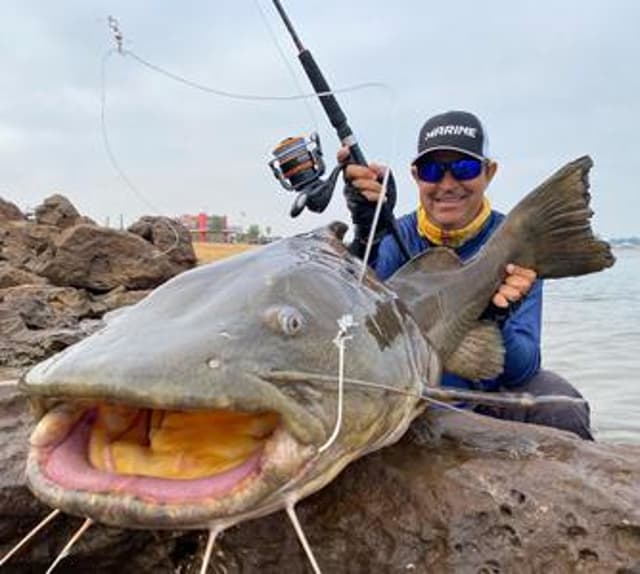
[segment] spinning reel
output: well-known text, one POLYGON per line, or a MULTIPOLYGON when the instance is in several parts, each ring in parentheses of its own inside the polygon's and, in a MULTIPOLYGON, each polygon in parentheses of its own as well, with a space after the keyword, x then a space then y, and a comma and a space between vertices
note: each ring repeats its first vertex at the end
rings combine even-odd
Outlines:
MULTIPOLYGON (((290 210, 290 215, 295 218, 305 207, 315 212, 322 212, 327 206, 330 200, 342 166, 336 166, 325 182, 321 178, 325 170, 319 138, 317 134, 312 134, 307 138, 298 136, 284 139, 272 152, 275 157, 269 164, 275 176, 285 188, 298 193, 290 210)), ((274 5, 289 32, 298 51, 298 58, 319 99, 322 106, 342 145, 349 147, 350 160, 364 167, 368 164, 344 113, 311 53, 302 43, 279 0, 273 0, 274 5)), ((410 253, 399 232, 395 219, 389 206, 386 204, 382 207, 381 216, 388 226, 406 260, 410 259, 410 253)))
POLYGON ((269 162, 269 166, 276 178, 286 190, 298 193, 291 207, 290 212, 291 217, 297 217, 305 207, 314 212, 321 213, 329 204, 342 166, 336 166, 326 181, 321 179, 326 169, 321 146, 318 134, 314 132, 307 138, 300 136, 289 137, 280 142, 272 152, 274 158, 269 162))

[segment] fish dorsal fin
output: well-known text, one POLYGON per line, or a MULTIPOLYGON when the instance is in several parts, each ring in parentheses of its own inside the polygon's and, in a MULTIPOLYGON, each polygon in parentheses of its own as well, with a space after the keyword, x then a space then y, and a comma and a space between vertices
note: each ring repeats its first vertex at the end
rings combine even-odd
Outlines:
POLYGON ((344 222, 336 220, 331 223, 327 226, 327 230, 334 236, 338 239, 342 241, 349 227, 344 222))
POLYGON ((329 224, 299 235, 297 237, 301 238, 305 241, 311 239, 318 241, 321 244, 326 244, 332 247, 332 249, 337 249, 340 253, 347 252, 347 248, 343 241, 345 235, 349 227, 345 223, 336 220, 329 224))
POLYGON ((336 220, 329 224, 315 229, 307 234, 302 235, 308 237, 310 236, 325 240, 332 241, 339 240, 341 243, 349 227, 343 222, 336 220))

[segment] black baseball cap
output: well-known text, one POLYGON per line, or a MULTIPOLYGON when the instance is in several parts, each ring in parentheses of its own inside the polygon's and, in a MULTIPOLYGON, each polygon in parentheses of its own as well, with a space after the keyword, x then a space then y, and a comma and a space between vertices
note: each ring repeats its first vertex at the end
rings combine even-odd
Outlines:
POLYGON ((429 118, 421 128, 418 139, 418 154, 412 162, 413 165, 429 153, 438 150, 452 150, 461 152, 481 160, 488 159, 488 140, 486 132, 481 122, 474 114, 463 111, 449 111, 429 118))

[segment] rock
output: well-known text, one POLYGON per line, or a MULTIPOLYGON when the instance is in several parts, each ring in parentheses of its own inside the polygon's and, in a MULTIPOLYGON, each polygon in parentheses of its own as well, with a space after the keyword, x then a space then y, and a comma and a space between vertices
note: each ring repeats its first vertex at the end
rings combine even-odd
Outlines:
POLYGON ((61 194, 55 194, 43 200, 45 201, 35 209, 35 218, 37 223, 43 225, 52 225, 63 229, 82 222, 87 222, 88 218, 82 217, 70 201, 61 194))
POLYGON ((15 204, 4 199, 0 197, 0 220, 25 220, 25 215, 21 211, 15 204))
POLYGON ((188 229, 178 221, 165 217, 144 216, 128 228, 129 232, 137 234, 154 245, 174 263, 181 271, 195 266, 197 259, 192 243, 191 235, 188 229))
POLYGON ((169 259, 151 244, 135 234, 84 224, 80 224, 64 230, 57 239, 53 256, 47 259, 38 270, 39 274, 49 279, 53 284, 87 289, 94 292, 107 292, 119 286, 134 290, 150 289, 159 285, 177 273, 176 268, 169 259))
POLYGON ((105 294, 93 296, 92 308, 97 316, 102 316, 107 313, 125 307, 133 305, 138 302, 149 294, 152 290, 135 290, 127 291, 124 287, 120 286, 105 294))
POLYGON ((85 291, 42 284, 33 284, 0 289, 0 329, 3 335, 0 341, 0 366, 24 366, 32 364, 78 341, 101 325, 93 320, 99 316, 93 308, 89 294, 85 291))
POLYGON ((51 256, 56 238, 60 233, 60 229, 54 226, 40 225, 27 221, 0 221, 0 259, 9 263, 15 267, 36 273, 42 261, 51 256))
POLYGON ((132 305, 147 295, 150 290, 175 275, 195 265, 196 260, 188 230, 180 224, 164 217, 145 217, 133 226, 134 233, 103 228, 80 214, 66 197, 54 194, 37 207, 34 220, 26 218, 13 203, 0 199, 0 342, 0 367, 22 367, 41 360, 75 342, 102 326, 101 316, 123 306, 132 305))
POLYGON ((0 261, 0 290, 21 285, 34 284, 38 285, 46 283, 46 279, 34 274, 11 265, 5 262, 0 261))
MULTIPOLYGON (((491 419, 477 415, 435 411, 416 421, 400 443, 369 455, 353 463, 328 487, 298 504, 297 512, 323 573, 369 573, 426 572, 459 573, 499 572, 538 573, 608 572, 632 574, 640 569, 640 447, 587 443, 559 430, 491 419)), ((204 533, 129 532, 98 526, 92 528, 65 561, 64 572, 197 572, 206 539, 204 533)), ((312 572, 284 512, 235 526, 221 535, 209 571, 233 574, 312 572)), ((0 551, 6 551, 48 512, 28 496, 18 471, 25 454, 29 423, 24 410, 24 400, 9 388, 0 387, 4 397, 0 402, 2 437, 0 455, 0 551)), ((51 528, 21 553, 19 570, 17 557, 6 572, 43 571, 79 524, 78 519, 61 518, 58 526, 51 528)))
POLYGON ((21 317, 27 327, 34 330, 58 326, 70 326, 82 318, 92 316, 91 302, 87 293, 79 290, 48 285, 22 285, 0 291, 1 303, 21 317))

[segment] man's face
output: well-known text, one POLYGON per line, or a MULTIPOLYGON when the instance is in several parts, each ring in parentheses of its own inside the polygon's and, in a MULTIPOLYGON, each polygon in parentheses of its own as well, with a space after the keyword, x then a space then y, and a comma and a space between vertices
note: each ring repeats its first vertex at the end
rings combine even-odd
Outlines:
MULTIPOLYGON (((497 166, 496 162, 491 162, 483 167, 479 176, 469 180, 456 180, 447 169, 442 180, 436 183, 431 183, 421 180, 418 176, 416 167, 412 165, 412 174, 418 186, 420 201, 430 221, 446 230, 451 230, 463 228, 471 222, 481 210, 485 191, 496 172, 497 166)), ((448 150, 437 150, 427 156, 429 160, 439 162, 449 162, 469 157, 462 153, 448 150)))

